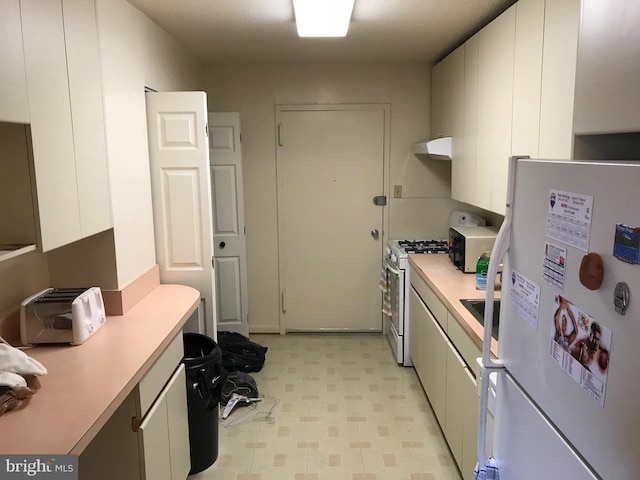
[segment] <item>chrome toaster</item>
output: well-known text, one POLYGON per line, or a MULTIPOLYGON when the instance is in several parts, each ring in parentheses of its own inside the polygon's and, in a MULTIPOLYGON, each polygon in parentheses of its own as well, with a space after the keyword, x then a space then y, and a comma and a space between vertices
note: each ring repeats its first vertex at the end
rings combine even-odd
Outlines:
POLYGON ((106 318, 104 306, 100 288, 96 287, 89 288, 49 288, 37 293, 21 302, 20 321, 20 327, 21 341, 23 345, 50 343, 67 343, 73 345, 80 345, 101 328, 106 318))

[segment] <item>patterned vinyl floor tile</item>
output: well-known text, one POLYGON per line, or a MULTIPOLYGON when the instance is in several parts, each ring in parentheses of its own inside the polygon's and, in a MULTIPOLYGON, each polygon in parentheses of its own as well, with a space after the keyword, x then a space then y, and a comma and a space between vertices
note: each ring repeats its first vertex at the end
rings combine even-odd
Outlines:
POLYGON ((190 480, 461 480, 458 471, 413 368, 400 367, 395 363, 386 337, 379 335, 288 335, 252 335, 251 340, 269 348, 263 371, 251 374, 256 381, 263 401, 251 407, 237 407, 220 427, 218 460, 209 469, 189 477, 190 480))

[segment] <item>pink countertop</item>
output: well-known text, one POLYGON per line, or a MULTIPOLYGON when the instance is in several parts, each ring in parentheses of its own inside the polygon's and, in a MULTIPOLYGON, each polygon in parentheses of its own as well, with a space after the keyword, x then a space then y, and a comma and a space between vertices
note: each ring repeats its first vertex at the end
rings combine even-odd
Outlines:
POLYGON ((41 389, 23 409, 9 411, 0 417, 0 454, 78 454, 82 452, 148 370, 198 306, 201 296, 196 289, 180 285, 159 285, 123 316, 109 316, 101 329, 80 346, 40 346, 24 351, 30 356, 40 361, 48 369, 48 375, 40 377, 41 389))
MULTIPOLYGON (((411 264, 453 315, 458 322, 469 335, 477 346, 482 347, 484 331, 482 326, 464 306, 459 299, 476 299, 485 298, 486 291, 475 290, 475 274, 463 273, 458 269, 454 267, 447 255, 410 255, 409 260, 411 264)), ((495 357, 498 350, 498 342, 492 338, 491 351, 495 357)), ((495 298, 500 298, 499 283, 496 287, 495 298)))

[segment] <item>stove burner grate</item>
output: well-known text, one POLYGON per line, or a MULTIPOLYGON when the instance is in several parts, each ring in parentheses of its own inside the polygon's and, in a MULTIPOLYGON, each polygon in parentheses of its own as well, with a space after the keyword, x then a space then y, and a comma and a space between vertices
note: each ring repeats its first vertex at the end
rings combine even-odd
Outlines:
POLYGON ((398 243, 399 247, 407 254, 426 254, 449 253, 449 245, 447 240, 435 240, 400 240, 398 243))

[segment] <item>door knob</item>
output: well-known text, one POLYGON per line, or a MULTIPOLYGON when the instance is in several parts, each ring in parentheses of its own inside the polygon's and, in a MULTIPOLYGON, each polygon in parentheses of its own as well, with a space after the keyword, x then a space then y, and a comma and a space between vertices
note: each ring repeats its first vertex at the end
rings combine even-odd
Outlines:
POLYGON ((379 231, 376 229, 372 229, 371 231, 371 235, 374 239, 378 239, 379 237, 379 231))
POLYGON ((224 242, 220 242, 219 245, 220 248, 224 248, 226 245, 227 244, 223 241, 224 242))

